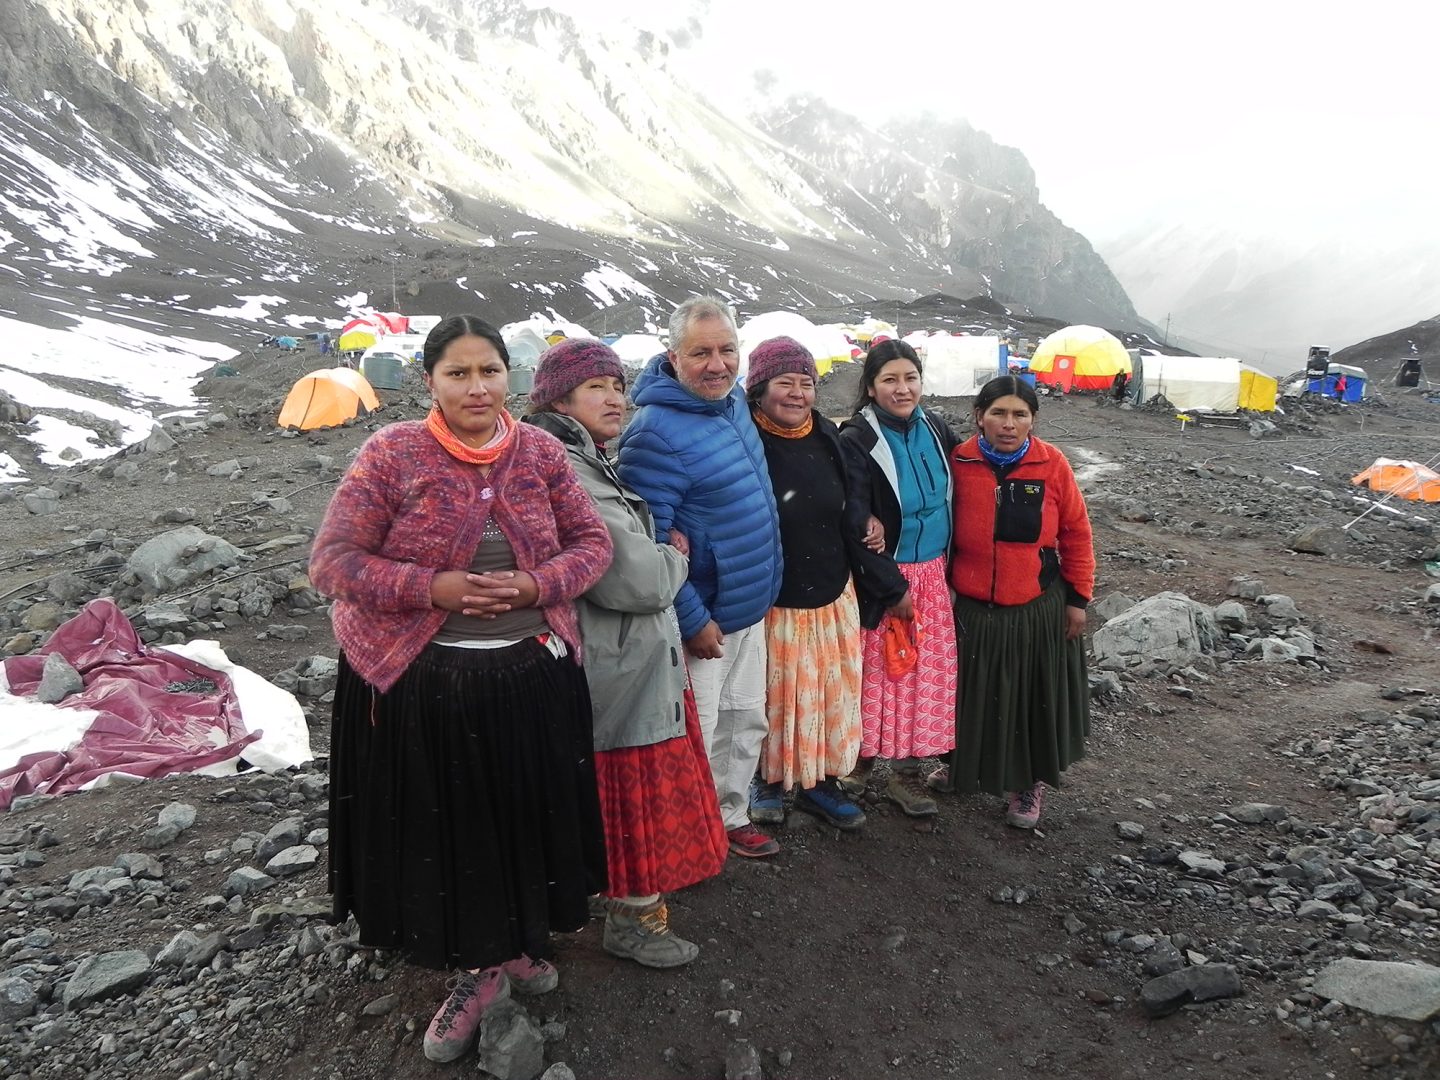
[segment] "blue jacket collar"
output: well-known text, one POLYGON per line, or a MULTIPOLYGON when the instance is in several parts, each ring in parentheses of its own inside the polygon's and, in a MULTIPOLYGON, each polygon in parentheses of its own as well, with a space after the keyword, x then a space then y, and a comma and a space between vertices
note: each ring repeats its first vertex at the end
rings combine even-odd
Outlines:
POLYGON ((743 406, 744 396, 738 381, 725 398, 713 401, 698 397, 681 384, 665 352, 651 358, 634 383, 633 397, 636 406, 656 404, 687 412, 721 415, 743 406))

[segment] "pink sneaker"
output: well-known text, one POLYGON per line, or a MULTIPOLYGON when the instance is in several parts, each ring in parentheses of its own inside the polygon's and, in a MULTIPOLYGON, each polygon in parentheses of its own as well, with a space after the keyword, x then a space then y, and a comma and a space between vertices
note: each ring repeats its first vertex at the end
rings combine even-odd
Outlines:
POLYGON ((1034 829, 1038 825, 1043 807, 1045 794, 1045 785, 1041 782, 1036 782, 1032 787, 1018 792, 1010 793, 1006 819, 1008 824, 1017 828, 1034 829))
POLYGON ((490 967, 477 973, 463 972, 455 979, 449 995, 427 1029, 423 1042, 423 1051, 426 1058, 434 1062, 451 1062, 463 1056, 473 1045, 484 1013, 494 1003, 510 996, 510 987, 506 975, 500 967, 490 967))
POLYGON ((501 965, 513 992, 525 996, 533 996, 546 993, 556 988, 559 980, 559 973, 554 965, 544 960, 535 960, 522 953, 522 955, 501 965))

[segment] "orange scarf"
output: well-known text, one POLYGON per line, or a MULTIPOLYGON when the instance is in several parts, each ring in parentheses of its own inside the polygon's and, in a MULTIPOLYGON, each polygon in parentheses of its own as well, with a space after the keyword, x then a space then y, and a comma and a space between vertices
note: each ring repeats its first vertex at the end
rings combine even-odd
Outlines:
POLYGON ((428 413, 425 422, 427 429, 450 455, 463 462, 485 466, 493 465, 515 440, 517 426, 510 414, 502 408, 496 423, 498 430, 495 437, 484 447, 476 449, 463 443, 450 429, 438 405, 428 413))
POLYGON ((757 427, 770 434, 787 439, 798 439, 809 435, 813 429, 814 423, 814 417, 813 410, 807 417, 803 424, 797 427, 789 428, 777 424, 760 409, 756 408, 752 410, 752 415, 757 427))

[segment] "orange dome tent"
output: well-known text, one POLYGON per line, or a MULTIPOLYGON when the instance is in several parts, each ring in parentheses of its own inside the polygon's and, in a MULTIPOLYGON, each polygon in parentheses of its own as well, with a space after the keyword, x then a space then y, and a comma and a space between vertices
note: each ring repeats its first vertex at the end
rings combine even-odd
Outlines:
POLYGON ((1101 390, 1110 388, 1117 373, 1132 374, 1131 360, 1122 342, 1102 328, 1085 325, 1073 325, 1054 332, 1040 342, 1029 363, 1029 371, 1034 373, 1038 382, 1057 386, 1064 392, 1071 390, 1101 390))
POLYGON ((371 385, 359 371, 346 368, 333 368, 312 371, 297 381, 286 398, 278 418, 279 426, 308 430, 337 426, 355 417, 362 406, 368 411, 378 409, 379 402, 371 385))
POLYGON ((1390 493, 1398 497, 1412 501, 1440 502, 1440 475, 1423 465, 1413 461, 1382 458, 1377 459, 1366 469, 1351 479, 1354 484, 1367 485, 1373 491, 1390 493))

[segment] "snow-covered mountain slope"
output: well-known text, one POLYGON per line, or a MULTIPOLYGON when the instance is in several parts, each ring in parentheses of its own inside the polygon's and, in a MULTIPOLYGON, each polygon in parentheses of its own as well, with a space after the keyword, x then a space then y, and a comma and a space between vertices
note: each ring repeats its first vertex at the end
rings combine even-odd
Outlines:
POLYGON ((193 372, 268 334, 331 327, 365 302, 420 313, 478 310, 499 323, 540 311, 608 331, 653 328, 685 292, 711 288, 747 309, 848 305, 877 297, 994 294, 1016 309, 1140 329, 1126 296, 1085 241, 1044 210, 1023 157, 961 129, 894 136, 877 162, 881 137, 811 101, 758 125, 708 103, 703 84, 725 72, 690 72, 664 36, 618 25, 606 31, 511 0, 11 0, 0 23, 0 331, 0 389, 67 426, 68 447, 83 456, 141 436, 156 410, 187 408, 193 372), (76 396, 42 403, 36 380, 76 396), (860 143, 853 158, 839 152, 841 138, 860 143), (116 411, 110 426, 86 400, 116 411))

